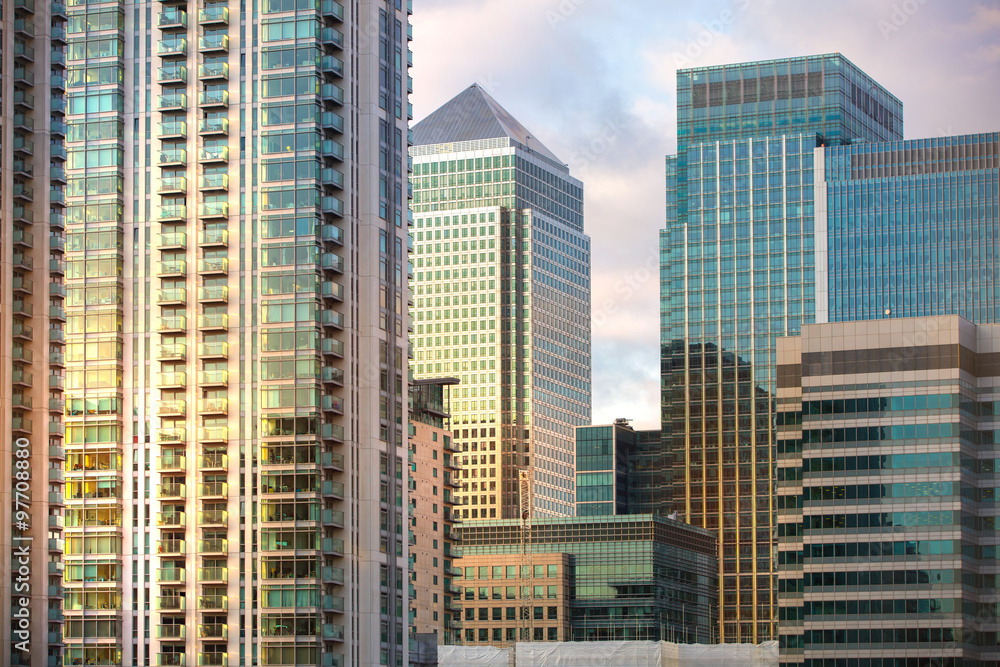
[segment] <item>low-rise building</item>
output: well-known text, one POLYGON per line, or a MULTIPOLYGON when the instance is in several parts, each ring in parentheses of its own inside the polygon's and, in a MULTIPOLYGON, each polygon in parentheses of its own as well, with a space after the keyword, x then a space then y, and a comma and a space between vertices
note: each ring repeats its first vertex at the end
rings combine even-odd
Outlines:
POLYGON ((716 538, 708 531, 650 514, 597 517, 545 518, 533 519, 529 556, 522 551, 522 522, 515 520, 465 522, 461 527, 463 557, 455 562, 464 570, 463 636, 464 644, 508 645, 515 641, 660 640, 711 643, 715 638, 713 632, 717 619, 718 576, 716 538))

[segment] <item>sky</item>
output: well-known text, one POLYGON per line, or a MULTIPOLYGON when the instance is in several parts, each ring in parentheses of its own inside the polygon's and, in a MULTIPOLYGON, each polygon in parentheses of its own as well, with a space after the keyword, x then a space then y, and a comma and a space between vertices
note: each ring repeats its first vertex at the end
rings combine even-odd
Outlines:
POLYGON ((697 0, 413 0, 413 116, 416 123, 474 82, 479 84, 568 166, 585 185, 585 228, 592 240, 592 319, 593 423, 608 423, 619 417, 629 418, 637 428, 659 428, 659 331, 658 232, 664 225, 664 158, 676 149, 675 79, 679 68, 836 52, 842 53, 903 101, 905 139, 1000 131, 1000 0, 697 0))

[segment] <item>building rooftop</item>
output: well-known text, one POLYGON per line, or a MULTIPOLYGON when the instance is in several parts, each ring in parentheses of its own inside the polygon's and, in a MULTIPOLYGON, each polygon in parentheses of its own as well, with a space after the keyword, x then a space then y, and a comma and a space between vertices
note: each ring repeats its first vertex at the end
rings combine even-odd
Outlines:
POLYGON ((509 138, 558 163, 564 164, 516 119, 477 84, 474 83, 414 126, 412 145, 416 146, 502 138, 509 138))

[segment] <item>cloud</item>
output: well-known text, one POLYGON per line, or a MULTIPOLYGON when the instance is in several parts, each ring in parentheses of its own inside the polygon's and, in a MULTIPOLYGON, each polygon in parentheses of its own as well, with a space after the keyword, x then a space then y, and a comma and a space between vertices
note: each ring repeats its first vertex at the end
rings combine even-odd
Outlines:
POLYGON ((696 3, 660 0, 420 0, 414 11, 414 111, 417 121, 475 81, 481 84, 584 181, 586 230, 592 237, 593 313, 606 319, 593 325, 594 419, 606 422, 617 416, 631 417, 652 428, 659 421, 658 275, 638 282, 636 272, 656 250, 658 231, 664 224, 663 158, 675 147, 675 76, 679 54, 697 66, 840 51, 903 100, 906 138, 1000 130, 995 111, 1000 105, 1000 3, 969 0, 841 0, 819 3, 796 0, 707 0, 696 3))

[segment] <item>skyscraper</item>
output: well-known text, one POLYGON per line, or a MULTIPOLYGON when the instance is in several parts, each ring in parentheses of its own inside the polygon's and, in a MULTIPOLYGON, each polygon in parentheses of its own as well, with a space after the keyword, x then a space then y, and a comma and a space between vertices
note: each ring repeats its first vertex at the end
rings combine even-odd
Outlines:
POLYGON ((62 593, 64 536, 63 411, 65 321, 65 208, 66 4, 17 0, 3 3, 0 12, 0 42, 3 70, 0 80, 0 314, 0 484, 0 503, 4 513, 0 525, 0 616, 0 664, 40 666, 59 661, 62 638, 62 593))
POLYGON ((70 7, 69 86, 67 469, 66 664, 243 665, 405 665, 406 586, 406 225, 408 5, 373 0, 240 3, 217 0, 127 4, 113 0, 70 7))
POLYGON ((773 473, 774 469, 775 338, 798 333, 802 324, 816 318, 816 286, 814 150, 820 144, 901 139, 902 104, 840 54, 808 57, 678 71, 678 154, 667 159, 667 224, 661 235, 661 334, 664 456, 672 458, 674 505, 690 523, 720 532, 721 636, 726 642, 767 640, 775 637, 773 473))
POLYGON ((459 376, 462 382, 452 397, 452 422, 456 443, 461 447, 462 489, 458 495, 463 519, 518 517, 517 470, 531 468, 538 516, 570 516, 574 512, 574 427, 590 422, 590 240, 583 230, 582 184, 570 175, 567 167, 480 87, 474 84, 413 127, 413 193, 415 286, 413 371, 416 378, 459 376))
POLYGON ((782 664, 894 666, 899 664, 992 665, 1000 658, 996 609, 998 599, 997 518, 998 456, 1000 429, 1000 324, 976 326, 956 315, 807 325, 800 336, 778 342, 778 456, 780 651, 782 664))

